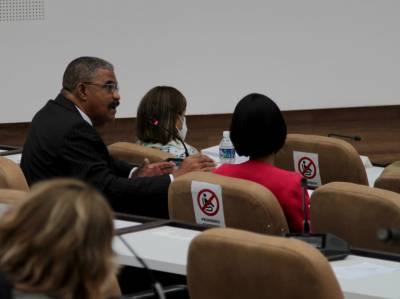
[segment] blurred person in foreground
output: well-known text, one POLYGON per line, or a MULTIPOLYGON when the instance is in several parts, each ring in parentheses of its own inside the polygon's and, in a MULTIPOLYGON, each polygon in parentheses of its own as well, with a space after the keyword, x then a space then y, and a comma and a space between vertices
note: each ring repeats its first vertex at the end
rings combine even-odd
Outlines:
POLYGON ((104 199, 96 190, 82 182, 71 179, 56 179, 35 184, 25 199, 19 202, 8 210, 0 219, 0 270, 13 287, 13 299, 103 299, 121 295, 116 279, 117 266, 112 248, 112 240, 114 235, 113 218, 113 213, 104 199))

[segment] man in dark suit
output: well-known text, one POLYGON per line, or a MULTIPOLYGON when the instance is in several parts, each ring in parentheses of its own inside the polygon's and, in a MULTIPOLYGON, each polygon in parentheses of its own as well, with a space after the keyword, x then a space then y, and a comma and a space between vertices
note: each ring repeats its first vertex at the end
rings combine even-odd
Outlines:
POLYGON ((29 185, 41 180, 56 177, 73 177, 81 179, 93 185, 104 194, 115 211, 164 218, 168 218, 168 208, 167 193, 170 182, 175 177, 193 170, 209 170, 214 167, 213 161, 207 157, 202 155, 187 158, 179 169, 173 172, 174 164, 170 162, 150 164, 146 161, 142 167, 135 168, 127 162, 114 160, 110 155, 105 144, 95 128, 113 120, 120 100, 117 82, 113 67, 109 62, 93 57, 81 57, 74 60, 67 66, 63 78, 63 88, 55 100, 49 100, 45 106, 34 116, 22 153, 21 166, 29 185))

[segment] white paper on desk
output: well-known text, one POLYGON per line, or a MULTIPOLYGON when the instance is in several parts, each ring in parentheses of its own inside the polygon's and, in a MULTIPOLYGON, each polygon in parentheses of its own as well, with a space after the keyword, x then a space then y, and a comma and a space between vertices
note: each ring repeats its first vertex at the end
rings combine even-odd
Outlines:
POLYGON ((174 227, 168 226, 164 226, 156 229, 153 229, 152 233, 156 235, 159 235, 165 237, 183 240, 189 240, 193 239, 194 235, 196 235, 200 233, 200 231, 197 231, 193 232, 192 230, 174 227))
POLYGON ((389 267, 376 264, 368 262, 363 262, 354 265, 348 266, 332 266, 334 272, 337 277, 343 279, 353 280, 386 274, 392 273, 400 270, 400 266, 394 267, 389 267))
POLYGON ((372 187, 373 187, 376 180, 382 173, 384 169, 383 167, 374 167, 376 166, 370 168, 366 168, 367 177, 368 177, 369 186, 372 187))
POLYGON ((360 155, 360 159, 362 160, 363 164, 366 169, 368 168, 372 168, 373 166, 368 156, 366 156, 360 155))
POLYGON ((217 145, 215 146, 214 146, 207 148, 201 150, 201 153, 208 156, 219 160, 219 146, 217 145))
POLYGON ((21 153, 19 154, 17 154, 2 156, 11 160, 17 164, 20 164, 21 159, 22 155, 21 153))
POLYGON ((373 166, 373 165, 368 157, 360 155, 360 157, 362 161, 365 168, 368 180, 369 186, 372 187, 373 187, 376 180, 381 174, 382 173, 384 169, 383 167, 379 167, 373 166))

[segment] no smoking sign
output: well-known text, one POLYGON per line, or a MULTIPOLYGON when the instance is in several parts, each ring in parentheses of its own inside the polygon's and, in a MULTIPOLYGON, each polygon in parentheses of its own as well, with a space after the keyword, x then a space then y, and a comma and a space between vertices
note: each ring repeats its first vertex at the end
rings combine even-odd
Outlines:
POLYGON ((317 187, 321 185, 321 180, 319 166, 318 157, 318 153, 312 153, 293 151, 293 159, 295 171, 299 173, 308 180, 308 187, 317 187))
POLYGON ((225 227, 224 211, 223 206, 222 189, 220 185, 213 184, 199 181, 192 181, 191 186, 191 190, 193 203, 193 207, 196 220, 197 223, 202 224, 212 225, 216 226, 225 227))

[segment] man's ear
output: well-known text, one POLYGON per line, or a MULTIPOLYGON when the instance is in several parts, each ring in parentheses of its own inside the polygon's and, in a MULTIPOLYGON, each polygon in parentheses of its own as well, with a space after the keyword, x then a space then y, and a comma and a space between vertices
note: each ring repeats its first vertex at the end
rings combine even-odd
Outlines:
POLYGON ((87 94, 88 90, 86 85, 82 83, 78 83, 76 86, 75 91, 77 97, 83 100, 86 100, 88 95, 87 94))

